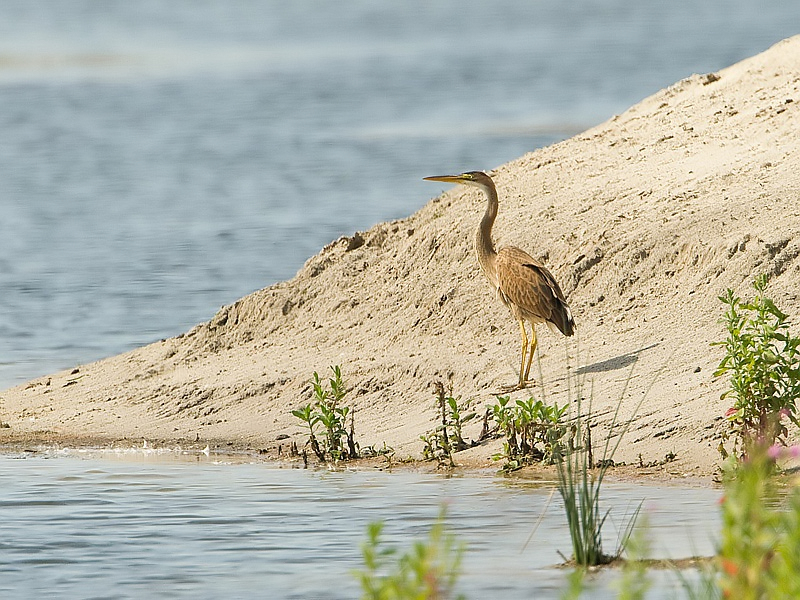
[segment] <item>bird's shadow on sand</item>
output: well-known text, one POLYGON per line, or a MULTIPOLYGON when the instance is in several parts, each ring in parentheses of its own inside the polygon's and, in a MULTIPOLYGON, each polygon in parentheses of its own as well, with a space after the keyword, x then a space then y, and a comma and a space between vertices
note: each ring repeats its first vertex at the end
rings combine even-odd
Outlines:
POLYGON ((608 359, 588 365, 584 365, 576 370, 576 374, 584 374, 606 372, 624 368, 631 365, 637 361, 640 353, 653 348, 660 344, 654 343, 637 350, 608 359))

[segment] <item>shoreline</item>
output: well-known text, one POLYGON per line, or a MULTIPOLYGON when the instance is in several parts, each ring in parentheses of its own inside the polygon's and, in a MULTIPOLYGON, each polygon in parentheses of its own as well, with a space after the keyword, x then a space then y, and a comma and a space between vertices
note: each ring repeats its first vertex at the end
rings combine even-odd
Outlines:
MULTIPOLYGON (((370 457, 331 463, 320 463, 315 460, 305 465, 301 456, 280 455, 236 442, 217 442, 213 446, 209 443, 182 439, 166 440, 143 440, 120 439, 112 440, 95 437, 74 438, 60 436, 56 438, 24 435, 17 439, 4 439, 0 445, 0 455, 23 454, 27 456, 44 455, 51 457, 97 457, 115 459, 135 459, 139 458, 170 459, 183 457, 187 460, 203 456, 229 464, 262 464, 270 467, 314 470, 338 470, 347 471, 370 470, 431 473, 446 476, 489 477, 556 485, 557 473, 554 465, 533 464, 511 472, 502 472, 501 463, 470 452, 464 458, 458 453, 453 454, 456 465, 452 468, 418 458, 404 458, 370 457)), ((621 464, 610 467, 605 474, 606 482, 686 487, 717 488, 721 486, 714 475, 671 471, 668 464, 644 466, 621 464)))

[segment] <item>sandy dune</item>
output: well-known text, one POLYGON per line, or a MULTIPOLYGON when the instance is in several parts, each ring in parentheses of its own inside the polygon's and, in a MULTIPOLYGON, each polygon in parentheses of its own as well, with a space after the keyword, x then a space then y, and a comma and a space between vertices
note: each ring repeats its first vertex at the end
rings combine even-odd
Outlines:
MULTIPOLYGON (((618 457, 626 461, 657 461, 673 451, 678 459, 665 467, 673 474, 708 474, 716 465, 719 419, 729 405, 719 397, 726 383, 711 376, 722 352, 708 344, 723 337, 719 296, 727 286, 748 295, 753 275, 764 271, 771 276, 769 294, 786 313, 800 314, 800 36, 717 73, 692 76, 650 97, 615 118, 561 143, 528 154, 493 171, 500 195, 500 213, 495 229, 496 242, 518 245, 546 263, 564 288, 577 322, 576 336, 568 340, 539 327, 541 377, 548 402, 562 403, 575 396, 575 382, 580 379, 602 422, 621 399, 625 415, 646 395, 618 457)), ((485 204, 478 190, 431 183, 431 193, 445 192, 412 216, 334 241, 306 263, 294 278, 244 297, 183 335, 27 383, 0 394, 0 418, 11 426, 0 431, 0 442, 123 443, 159 442, 262 448, 272 453, 292 439, 304 443, 301 427, 289 411, 310 400, 309 376, 334 364, 342 366, 356 413, 357 436, 363 445, 388 443, 402 456, 420 456, 419 435, 434 426, 433 381, 450 381, 456 393, 484 407, 503 385, 515 382, 519 354, 517 326, 480 274, 472 248, 472 236, 485 204)), ((462 461, 481 465, 498 448, 496 442, 464 452, 462 461)), ((475 165, 453 165, 454 173, 475 165)))

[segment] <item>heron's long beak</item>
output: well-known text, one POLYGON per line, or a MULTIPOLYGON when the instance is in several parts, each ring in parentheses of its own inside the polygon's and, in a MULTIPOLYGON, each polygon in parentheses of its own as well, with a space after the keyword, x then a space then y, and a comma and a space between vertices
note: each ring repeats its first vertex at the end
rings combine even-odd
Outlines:
POLYGON ((443 175, 441 176, 432 176, 422 178, 425 180, 446 182, 449 183, 462 183, 465 179, 464 175, 443 175))

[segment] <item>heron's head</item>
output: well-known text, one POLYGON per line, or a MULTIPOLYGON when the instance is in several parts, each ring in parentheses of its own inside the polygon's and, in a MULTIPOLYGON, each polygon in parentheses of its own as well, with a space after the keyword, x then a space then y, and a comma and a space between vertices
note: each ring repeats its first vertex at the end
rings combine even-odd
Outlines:
POLYGON ((482 189, 493 188, 494 185, 489 175, 480 171, 470 171, 456 175, 449 175, 425 177, 425 180, 446 182, 474 186, 482 189))

